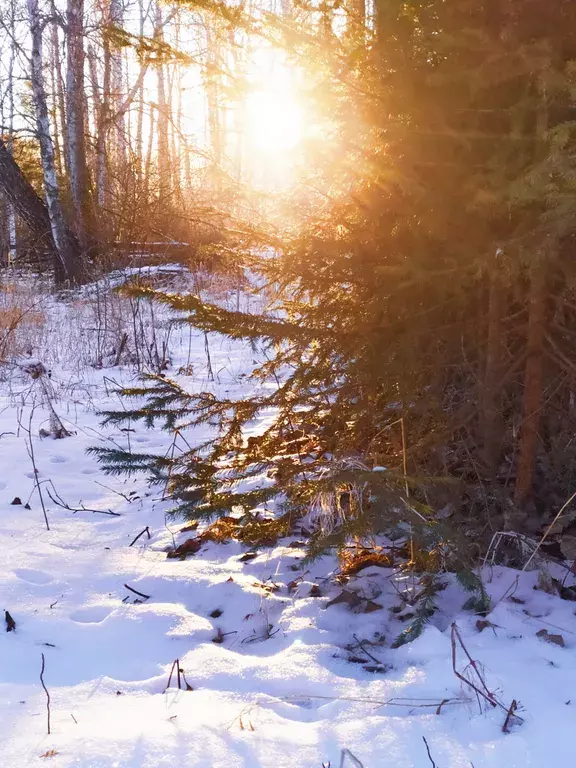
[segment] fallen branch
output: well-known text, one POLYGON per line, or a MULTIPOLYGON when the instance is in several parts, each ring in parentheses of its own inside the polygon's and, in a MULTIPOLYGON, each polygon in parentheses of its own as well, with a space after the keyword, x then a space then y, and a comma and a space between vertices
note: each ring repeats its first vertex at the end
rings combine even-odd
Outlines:
POLYGON ((132 503, 133 499, 128 496, 128 495, 121 492, 96 480, 95 479, 94 483, 107 490, 119 496, 127 501, 127 502, 132 503))
POLYGON ((576 497, 576 492, 574 492, 563 505, 545 531, 532 554, 521 570, 525 572, 546 539, 554 526, 565 510, 576 497))
POLYGON ((53 496, 48 487, 46 488, 48 495, 54 504, 75 514, 78 512, 87 512, 107 515, 112 516, 121 516, 121 514, 110 510, 102 510, 90 508, 87 508, 82 505, 76 508, 71 506, 62 500, 51 481, 49 482, 54 490, 55 496, 53 496))
POLYGON ((428 743, 425 737, 423 735, 423 740, 426 747, 427 752, 428 756, 429 759, 433 768, 437 768, 436 764, 432 757, 428 743))
POLYGON ((131 547, 146 533, 149 540, 151 536, 148 525, 132 540, 132 541, 129 545, 129 547, 131 547))
POLYGON ((442 700, 421 698, 423 699, 394 697, 388 700, 378 700, 370 698, 354 697, 347 697, 316 695, 304 694, 300 696, 296 695, 281 697, 283 701, 299 701, 307 699, 313 700, 334 701, 343 701, 359 703, 365 703, 375 705, 379 708, 385 706, 403 707, 411 709, 435 709, 438 714, 441 707, 453 704, 459 704, 470 703, 470 699, 460 697, 442 700))
POLYGON ((382 665, 382 662, 374 656, 369 652, 368 652, 364 646, 364 641, 359 640, 359 639, 354 633, 353 636, 357 643, 359 648, 372 660, 379 665, 382 665))
POLYGON ((50 695, 44 681, 43 677, 45 669, 45 657, 42 652, 42 663, 40 675, 40 680, 43 688, 46 694, 47 700, 47 732, 49 736, 51 733, 51 720, 50 699, 50 695))
POLYGON ((124 586, 125 588, 144 599, 150 599, 151 596, 143 593, 131 587, 127 584, 125 582, 124 586))
POLYGON ((340 768, 343 768, 347 756, 354 764, 358 768, 364 768, 362 763, 351 751, 347 749, 343 749, 341 752, 340 768))
POLYGON ((515 713, 517 712, 518 706, 517 702, 514 698, 509 708, 507 713, 506 718, 502 727, 502 732, 506 734, 509 733, 509 728, 512 718, 517 717, 515 713))

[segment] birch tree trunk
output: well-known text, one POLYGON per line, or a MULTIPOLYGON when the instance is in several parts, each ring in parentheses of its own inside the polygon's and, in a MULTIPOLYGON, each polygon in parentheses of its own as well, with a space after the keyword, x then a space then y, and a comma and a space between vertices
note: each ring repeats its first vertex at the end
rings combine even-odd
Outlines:
MULTIPOLYGON (((14 71, 16 46, 11 44, 8 71, 7 93, 8 97, 8 140, 7 147, 10 153, 13 154, 14 116, 15 112, 14 97, 14 71)), ((17 258, 17 239, 16 218, 14 205, 9 202, 7 211, 8 221, 8 260, 10 264, 14 263, 17 258)), ((15 5, 14 0, 12 0, 10 9, 11 11, 10 15, 11 35, 13 39, 15 35, 15 5)))
MULTIPOLYGON (((61 205, 55 165, 54 152, 50 131, 46 96, 43 78, 42 41, 42 24, 37 0, 28 0, 28 11, 32 42, 30 75, 34 102, 46 200, 52 237, 55 248, 53 253, 58 257, 54 259, 55 279, 57 283, 69 282, 76 283, 81 282, 82 272, 82 262, 79 242, 66 225, 61 205)), ((27 207, 35 207, 31 219, 37 223, 39 217, 37 206, 32 206, 30 195, 27 194, 27 203, 18 209, 20 214, 25 217, 27 207)))

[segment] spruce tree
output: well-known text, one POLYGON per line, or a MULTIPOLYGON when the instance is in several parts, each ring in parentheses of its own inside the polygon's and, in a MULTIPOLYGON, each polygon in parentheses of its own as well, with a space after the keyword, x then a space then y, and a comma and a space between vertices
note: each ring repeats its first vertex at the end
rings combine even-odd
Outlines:
MULTIPOLYGON (((182 513, 196 518, 242 512, 245 522, 254 522, 254 509, 277 498, 291 519, 316 510, 318 523, 311 550, 402 525, 432 550, 441 546, 446 534, 436 514, 446 497, 471 526, 480 504, 492 512, 525 507, 534 490, 546 388, 571 386, 561 375, 576 370, 548 332, 552 304, 570 290, 568 248, 574 233, 573 123, 569 103, 573 85, 571 7, 560 1, 548 5, 542 25, 532 3, 521 11, 514 2, 420 2, 397 4, 378 0, 375 30, 328 36, 326 13, 316 35, 294 26, 286 32, 293 53, 309 63, 311 89, 316 85, 333 141, 314 148, 316 161, 311 169, 316 192, 297 190, 292 199, 297 229, 258 233, 259 243, 274 247, 275 258, 257 256, 245 243, 237 245, 253 272, 278 291, 268 312, 256 315, 228 311, 195 295, 166 294, 143 287, 132 289, 173 309, 182 322, 256 345, 263 361, 253 372, 253 395, 234 401, 188 392, 168 377, 147 377, 141 387, 124 390, 124 396, 138 398, 134 409, 106 414, 108 423, 139 419, 177 431, 181 424, 215 424, 215 438, 170 460, 99 449, 100 457, 112 473, 146 468, 169 487, 182 513), (246 428, 265 411, 275 415, 262 432, 246 439, 246 428), (240 481, 263 475, 269 480, 245 492, 240 481)), ((567 481, 561 471, 551 481, 561 486, 567 481)))

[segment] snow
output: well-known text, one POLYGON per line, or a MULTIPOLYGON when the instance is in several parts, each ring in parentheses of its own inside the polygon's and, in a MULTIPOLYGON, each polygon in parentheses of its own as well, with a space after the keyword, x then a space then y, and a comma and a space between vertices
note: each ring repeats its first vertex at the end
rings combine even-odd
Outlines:
MULTIPOLYGON (((329 557, 302 567, 303 550, 288 538, 246 563, 238 559, 245 550, 239 543, 206 544, 198 554, 183 561, 166 558, 166 551, 191 534, 179 533, 182 523, 165 517, 171 505, 143 478, 106 477, 85 448, 110 441, 158 452, 167 451, 172 436, 135 424, 131 433, 100 428, 97 409, 119 404, 108 383, 133 380, 131 368, 99 369, 79 366, 60 352, 47 360, 44 336, 41 348, 31 350, 32 357, 52 368, 51 385, 57 396, 55 408, 72 436, 58 441, 37 436, 49 418, 39 387, 17 368, 2 384, 0 403, 0 539, 1 604, 17 622, 15 632, 0 631, 0 736, 4 765, 19 768, 48 762, 59 768, 156 768, 179 765, 258 768, 339 766, 342 750, 349 750, 365 768, 425 768, 430 765, 423 737, 438 768, 538 768, 571 764, 576 682, 576 621, 573 604, 535 589, 538 574, 494 567, 483 570, 488 589, 495 601, 488 628, 478 631, 477 617, 461 609, 466 597, 451 577, 439 598, 440 609, 419 639, 393 651, 390 644, 406 625, 391 609, 398 604, 397 591, 405 586, 392 569, 370 567, 342 586, 334 581, 335 560, 329 557), (481 663, 488 687, 506 707, 516 698, 524 722, 503 734, 505 711, 479 706, 474 693, 457 679, 452 668, 451 626, 454 621, 472 658, 481 663), (384 606, 368 614, 343 603, 326 607, 344 588, 384 606), (387 671, 383 675, 364 670, 371 663, 359 647, 354 653, 367 663, 352 663, 345 647, 358 639, 387 671), (193 691, 166 689, 171 667, 177 658, 193 691), (39 680, 43 653, 45 660, 44 682, 50 694, 51 734, 47 734, 46 695, 39 680), (535 634, 544 628, 563 637, 565 648, 546 642, 535 634), (47 493, 58 494, 76 513, 56 505, 47 493), (50 530, 46 530, 36 480, 46 505, 50 530), (129 545, 147 525, 151 534, 129 545), (38 473, 29 456, 31 439, 38 473), (124 585, 151 597, 144 600, 124 585), (315 584, 321 596, 309 595, 315 584), (80 509, 119 513, 115 516, 80 509)), ((253 364, 253 351, 214 337, 209 340, 215 381, 208 380, 203 335, 188 337, 187 330, 171 337, 172 373, 190 360, 194 375, 182 377, 188 386, 225 393, 241 393, 253 364)), ((47 323, 60 324, 68 309, 46 301, 47 323)), ((200 431, 187 438, 202 440, 207 436, 200 431)), ((458 670, 467 663, 459 652, 458 670)))

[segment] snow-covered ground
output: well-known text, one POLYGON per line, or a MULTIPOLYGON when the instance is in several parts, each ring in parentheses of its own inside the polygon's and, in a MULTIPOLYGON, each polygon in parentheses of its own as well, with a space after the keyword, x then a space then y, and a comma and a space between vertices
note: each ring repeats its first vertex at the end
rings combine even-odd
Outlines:
MULTIPOLYGON (((130 368, 76 369, 57 356, 50 383, 58 397, 54 406, 72 436, 59 440, 38 437, 49 416, 37 383, 16 369, 2 384, 0 411, 0 605, 16 622, 15 632, 0 627, 0 763, 11 768, 42 764, 84 768, 237 767, 257 768, 362 766, 371 768, 467 768, 541 768, 573 765, 572 736, 576 713, 576 621, 573 604, 535 589, 537 572, 524 573, 512 590, 517 572, 497 567, 484 573, 495 607, 481 632, 475 616, 460 609, 467 596, 451 581, 439 597, 441 609, 414 643, 392 650, 391 642, 406 625, 394 610, 402 584, 391 569, 369 567, 344 585, 334 582, 335 561, 329 558, 303 568, 303 551, 295 536, 244 561, 240 543, 206 544, 198 554, 183 561, 166 558, 166 551, 192 534, 179 533, 183 523, 165 518, 170 505, 143 477, 127 479, 106 477, 85 448, 112 441, 162 453, 170 447, 171 435, 134 425, 131 432, 100 428, 96 409, 119 405, 111 387, 134 376, 130 368), (471 658, 479 662, 487 687, 506 708, 516 699, 524 722, 503 733, 505 710, 482 706, 453 672, 451 623, 455 622, 471 658), (175 671, 166 688, 176 658, 192 690, 177 690, 175 671), (326 605, 344 590, 359 595, 357 607, 344 602, 326 605), (564 648, 536 635, 542 628, 562 636, 564 648), (50 697, 50 735, 47 731, 47 695, 39 680, 44 656, 43 680, 50 697), (47 531, 37 484, 41 490, 50 527, 47 531), (366 599, 374 600, 377 610, 365 613, 366 599), (65 502, 76 513, 57 505, 50 496, 65 502)), ((171 372, 192 364, 181 377, 189 386, 239 392, 253 363, 251 350, 210 338, 211 365, 217 381, 208 382, 204 337, 186 331, 171 336, 171 372)), ((456 668, 463 672, 468 662, 458 643, 456 668)), ((43 314, 64 312, 49 301, 43 314)), ((77 329, 67 328, 69 342, 77 329)))

